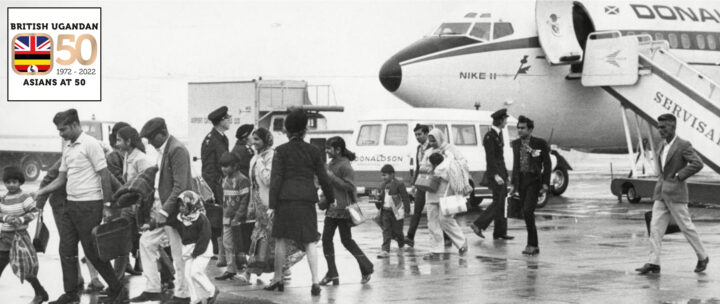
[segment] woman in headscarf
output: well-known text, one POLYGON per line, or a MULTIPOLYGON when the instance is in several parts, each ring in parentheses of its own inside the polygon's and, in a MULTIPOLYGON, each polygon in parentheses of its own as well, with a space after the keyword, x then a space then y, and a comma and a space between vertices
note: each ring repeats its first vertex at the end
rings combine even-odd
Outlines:
POLYGON ((288 114, 284 122, 289 142, 276 148, 272 164, 268 216, 275 216, 272 229, 272 237, 276 238, 275 253, 275 269, 274 282, 264 289, 283 291, 282 269, 285 264, 288 243, 293 242, 306 252, 312 277, 311 295, 317 296, 321 293, 317 271, 317 242, 319 238, 317 223, 317 214, 315 205, 318 201, 318 196, 314 180, 316 176, 327 201, 334 201, 334 194, 327 174, 322 152, 316 147, 304 141, 308 119, 305 113, 298 109, 288 114))
POLYGON ((428 145, 430 149, 426 152, 421 163, 420 171, 423 173, 433 174, 441 179, 440 185, 435 192, 426 192, 426 205, 428 217, 428 228, 432 236, 433 244, 431 251, 432 252, 423 259, 434 259, 439 254, 444 252, 443 232, 448 235, 452 242, 458 249, 460 255, 464 255, 468 249, 466 239, 461 229, 453 215, 444 216, 440 212, 439 204, 440 198, 450 195, 454 195, 460 192, 456 189, 464 183, 461 181, 454 181, 461 184, 453 187, 453 180, 462 179, 462 173, 460 177, 452 177, 453 173, 451 168, 455 166, 456 170, 464 170, 463 167, 467 166, 467 162, 459 151, 454 145, 447 143, 444 132, 436 128, 431 130, 428 136, 428 145))
MULTIPOLYGON (((271 236, 272 231, 273 219, 266 216, 269 204, 271 171, 274 153, 272 132, 264 128, 259 128, 252 133, 252 144, 256 152, 250 162, 249 174, 251 186, 250 202, 256 211, 256 224, 251 236, 250 253, 250 263, 246 275, 266 273, 271 273, 275 270, 273 266, 275 241, 271 236)), ((298 262, 304 257, 305 253, 290 243, 288 249, 286 260, 283 271, 285 277, 289 278, 289 268, 298 262)))

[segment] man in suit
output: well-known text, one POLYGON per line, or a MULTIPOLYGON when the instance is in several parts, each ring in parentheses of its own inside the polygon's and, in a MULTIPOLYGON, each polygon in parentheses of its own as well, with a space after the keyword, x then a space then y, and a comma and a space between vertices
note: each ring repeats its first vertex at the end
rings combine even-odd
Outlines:
POLYGON ((659 169, 655 172, 660 172, 653 196, 654 202, 652 213, 650 238, 651 250, 649 262, 636 270, 641 274, 654 273, 660 273, 660 256, 662 239, 671 218, 675 221, 696 253, 698 260, 694 272, 703 272, 706 268, 709 260, 701 241, 690 216, 687 204, 689 200, 688 191, 686 180, 702 169, 703 164, 690 143, 678 137, 675 132, 677 118, 671 114, 663 114, 658 117, 658 130, 660 135, 664 140, 659 144, 660 148, 656 163, 659 169))
MULTIPOLYGON (((191 182, 190 159, 188 149, 178 140, 169 134, 165 122, 162 118, 153 118, 144 125, 140 135, 148 139, 148 142, 158 151, 158 172, 159 176, 156 180, 156 198, 152 213, 152 222, 155 222, 157 227, 150 226, 152 230, 145 231, 140 238, 140 250, 142 262, 152 264, 160 257, 161 244, 164 237, 169 239, 173 261, 175 268, 175 278, 176 286, 173 298, 164 303, 190 303, 190 296, 184 274, 184 262, 182 256, 182 241, 177 229, 178 225, 182 225, 177 218, 178 213, 176 200, 179 194, 187 190, 191 190, 191 182)), ((130 301, 134 302, 161 301, 161 279, 157 267, 145 267, 143 274, 146 280, 146 288, 144 292, 130 301)))
POLYGON ((507 235, 507 221, 504 214, 504 201, 507 194, 507 183, 508 175, 504 159, 503 152, 504 144, 502 130, 507 125, 507 109, 502 109, 492 113, 493 123, 492 129, 486 133, 483 139, 483 144, 486 156, 486 166, 485 179, 488 183, 488 187, 492 190, 493 202, 470 226, 474 233, 480 237, 484 238, 482 231, 486 229, 493 220, 494 222, 494 230, 493 235, 495 240, 511 240, 515 237, 507 235))
POLYGON ((527 246, 522 253, 528 255, 537 255, 539 252, 538 239, 534 212, 536 208, 539 194, 549 190, 549 185, 551 168, 550 151, 549 146, 545 140, 531 136, 534 126, 534 121, 522 115, 518 119, 517 127, 519 138, 511 142, 514 157, 510 191, 512 194, 517 188, 519 196, 519 199, 522 204, 523 216, 528 234, 527 246))

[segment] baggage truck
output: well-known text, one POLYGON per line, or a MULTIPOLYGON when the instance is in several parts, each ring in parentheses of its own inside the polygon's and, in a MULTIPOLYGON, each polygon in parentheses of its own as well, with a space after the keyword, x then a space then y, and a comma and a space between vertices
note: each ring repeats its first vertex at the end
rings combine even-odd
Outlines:
POLYGON ((309 117, 308 128, 308 137, 319 139, 313 142, 317 144, 327 134, 314 132, 327 130, 327 119, 319 112, 328 111, 342 112, 344 108, 336 105, 331 87, 326 85, 308 85, 307 81, 289 80, 259 80, 245 81, 199 82, 189 82, 188 87, 188 117, 189 121, 188 140, 188 147, 192 162, 192 174, 196 176, 201 174, 201 159, 200 155, 202 142, 213 126, 207 117, 210 112, 222 106, 228 106, 228 112, 232 117, 231 128, 225 133, 228 138, 230 151, 236 142, 235 132, 241 124, 252 124, 256 127, 264 127, 272 132, 275 146, 279 145, 288 141, 284 131, 284 120, 291 109, 298 108, 307 112, 309 117))
MULTIPOLYGON (((40 175, 42 170, 45 170, 53 164, 60 158, 63 146, 63 142, 56 129, 51 125, 39 130, 37 129, 30 130, 23 128, 4 129, 0 135, 0 167, 12 165, 21 167, 27 181, 35 181, 40 175)), ((85 133, 94 137, 101 141, 105 146, 109 148, 109 135, 114 122, 91 120, 81 120, 80 123, 85 133)))

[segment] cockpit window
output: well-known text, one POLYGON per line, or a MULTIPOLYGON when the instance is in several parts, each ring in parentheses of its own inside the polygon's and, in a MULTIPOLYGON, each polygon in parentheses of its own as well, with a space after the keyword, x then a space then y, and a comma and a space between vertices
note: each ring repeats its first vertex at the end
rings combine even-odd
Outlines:
POLYGON ((478 38, 484 41, 489 41, 490 39, 490 34, 491 24, 489 23, 481 22, 477 22, 473 27, 470 33, 470 35, 476 38, 478 38))
POLYGON ((433 35, 443 36, 448 35, 465 35, 467 32, 471 24, 469 23, 443 23, 434 33, 433 35))
POLYGON ((512 23, 504 22, 497 22, 494 24, 493 33, 493 39, 497 39, 506 36, 511 35, 513 32, 513 28, 511 24, 512 23))

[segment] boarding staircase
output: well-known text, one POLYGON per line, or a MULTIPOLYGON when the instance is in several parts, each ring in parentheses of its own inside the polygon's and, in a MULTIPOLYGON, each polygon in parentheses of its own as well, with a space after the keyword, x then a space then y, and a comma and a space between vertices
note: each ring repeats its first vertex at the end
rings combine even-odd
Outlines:
POLYGON ((650 35, 623 36, 617 31, 599 32, 590 34, 585 48, 583 72, 581 82, 586 87, 601 87, 620 101, 623 107, 630 109, 652 125, 657 125, 657 117, 662 114, 672 113, 678 118, 676 132, 680 137, 690 141, 705 163, 715 171, 720 173, 720 85, 702 74, 671 53, 667 41, 653 41, 650 35))

